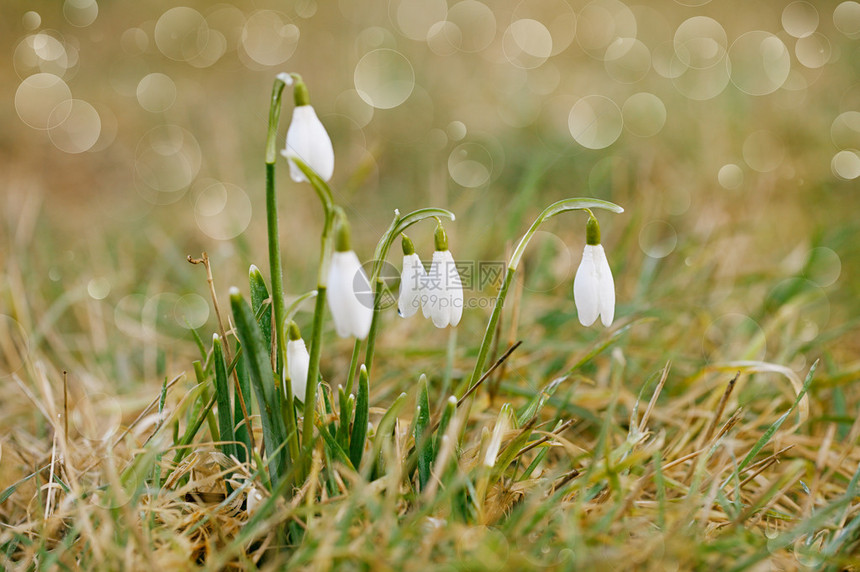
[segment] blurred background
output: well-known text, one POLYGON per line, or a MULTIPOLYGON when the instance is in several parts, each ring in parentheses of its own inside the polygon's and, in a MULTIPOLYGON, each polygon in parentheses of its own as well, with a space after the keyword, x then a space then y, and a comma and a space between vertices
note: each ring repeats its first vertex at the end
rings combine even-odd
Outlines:
MULTIPOLYGON (((448 230, 454 256, 465 261, 499 261, 544 206, 564 197, 593 196, 622 204, 625 215, 599 214, 607 253, 616 278, 619 325, 646 315, 656 319, 635 327, 626 358, 651 372, 671 358, 688 375, 714 360, 767 359, 802 373, 825 346, 834 362, 856 361, 859 284, 857 223, 860 132, 860 5, 856 2, 659 0, 645 3, 610 0, 465 0, 165 2, 9 1, 0 6, 0 171, 3 277, 0 313, 6 348, 4 380, 36 353, 77 372, 84 385, 110 379, 111 394, 188 369, 194 349, 189 328, 214 331, 203 269, 187 264, 186 255, 208 251, 222 301, 230 284, 244 284, 250 262, 267 274, 263 174, 266 121, 273 78, 281 71, 303 74, 317 112, 333 138, 336 160, 332 189, 351 217, 358 254, 367 259, 394 212, 439 205, 457 213, 448 230)), ((539 369, 526 383, 538 384, 602 331, 578 326, 570 290, 584 240, 584 216, 569 214, 544 227, 525 262, 519 332, 539 369)), ((278 169, 286 288, 295 296, 313 288, 322 213, 311 188, 289 181, 285 162, 278 169)), ((382 343, 433 369, 447 342, 446 334, 421 321, 390 319, 382 343)), ((479 343, 495 285, 475 286, 467 296, 478 301, 460 327, 461 360, 479 343)), ((432 224, 412 235, 422 257, 432 254, 432 224)), ((293 102, 286 93, 279 138, 286 133, 293 102)))

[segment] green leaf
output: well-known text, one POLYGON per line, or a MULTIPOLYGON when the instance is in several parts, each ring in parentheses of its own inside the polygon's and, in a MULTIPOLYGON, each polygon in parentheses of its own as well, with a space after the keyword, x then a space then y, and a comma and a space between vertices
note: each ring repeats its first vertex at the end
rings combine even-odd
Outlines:
POLYGON ((362 365, 359 372, 359 384, 355 410, 355 416, 350 443, 350 459, 353 466, 357 468, 359 467, 363 455, 367 433, 369 414, 369 386, 368 373, 366 367, 362 365))
POLYGON ((567 374, 554 379, 549 383, 537 394, 533 397, 519 415, 517 419, 517 425, 522 426, 538 414, 546 402, 555 392, 562 382, 568 378, 569 374, 567 374))
POLYGON ((342 386, 339 386, 339 402, 340 408, 339 423, 336 435, 336 438, 341 447, 348 450, 349 446, 349 428, 352 417, 355 402, 353 394, 348 395, 342 386))
POLYGON ((349 457, 337 441, 335 437, 331 432, 328 427, 325 427, 323 422, 318 419, 317 424, 318 433, 322 437, 328 451, 333 457, 345 465, 354 470, 355 469, 349 457))
POLYGON ((228 377, 221 339, 219 335, 214 333, 213 338, 214 380, 216 401, 218 408, 218 416, 220 435, 222 452, 229 457, 234 454, 235 445, 231 442, 235 440, 232 420, 228 377))
POLYGON ((0 494, 0 503, 5 502, 17 489, 20 486, 39 474, 39 472, 43 471, 50 467, 50 465, 46 465, 39 470, 17 481, 10 486, 3 490, 0 494))
POLYGON ((237 350, 235 360, 235 371, 238 382, 234 395, 234 411, 233 422, 235 439, 245 447, 235 444, 235 451, 237 459, 241 462, 246 462, 253 447, 250 438, 249 428, 245 423, 245 416, 242 407, 242 399, 243 397, 249 415, 251 415, 251 395, 250 380, 245 355, 241 350, 241 346, 237 344, 237 350), (239 393, 241 391, 241 399, 239 393))
POLYGON ((430 479, 431 465, 433 458, 433 444, 430 423, 429 398, 426 375, 421 374, 419 381, 419 389, 418 402, 416 410, 416 418, 414 438, 417 451, 419 482, 422 491, 430 479))
POLYGON ((272 320, 272 305, 270 300, 269 302, 270 295, 264 279, 260 271, 256 266, 252 265, 249 271, 249 278, 251 298, 251 307, 255 316, 259 316, 258 322, 264 338, 266 348, 271 348, 272 320))
MULTIPOLYGON (((391 437, 398 414, 406 402, 407 393, 403 392, 398 396, 383 416, 378 425, 374 439, 371 459, 374 461, 379 458, 384 443, 391 437)), ((374 463, 373 462, 366 465, 369 470, 368 476, 372 471, 374 463)))
POLYGON ((286 442, 286 434, 281 415, 280 392, 276 390, 275 380, 268 351, 264 344, 264 337, 249 306, 237 289, 233 288, 230 293, 231 305, 236 325, 237 334, 247 358, 246 362, 252 385, 256 394, 260 410, 264 442, 268 459, 270 479, 275 485, 286 472, 286 465, 283 452, 278 452, 279 447, 286 442))
MULTIPOLYGON (((320 384, 320 390, 322 394, 325 411, 327 417, 332 416, 334 409, 332 401, 333 401, 330 388, 327 384, 320 384)), ((327 429, 333 438, 336 434, 336 427, 334 421, 327 423, 327 429)))

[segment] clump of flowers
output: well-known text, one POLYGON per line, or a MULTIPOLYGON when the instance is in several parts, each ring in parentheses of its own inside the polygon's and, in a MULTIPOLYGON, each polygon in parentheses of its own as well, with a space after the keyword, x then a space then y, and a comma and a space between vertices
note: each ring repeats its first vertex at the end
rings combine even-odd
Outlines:
MULTIPOLYGON (((460 324, 464 310, 463 282, 450 249, 443 219, 456 220, 452 211, 428 207, 403 215, 395 209, 393 221, 379 239, 370 262, 363 265, 352 245, 348 218, 328 186, 335 168, 332 142, 311 104, 307 87, 298 74, 280 74, 273 88, 266 153, 266 192, 270 285, 254 266, 250 273, 252 301, 248 306, 237 287, 232 289, 230 298, 239 350, 233 363, 216 335, 214 352, 220 437, 225 454, 244 455, 238 451, 262 451, 265 495, 252 486, 247 507, 257 514, 271 500, 303 487, 306 480, 319 478, 319 457, 315 452, 321 444, 325 458, 370 478, 382 469, 382 447, 393 431, 397 415, 406 401, 406 394, 398 395, 374 427, 370 422, 370 385, 377 338, 384 315, 386 288, 381 271, 395 239, 401 238, 403 258, 397 302, 398 315, 408 319, 419 311, 438 328, 453 328, 460 324), (282 278, 275 171, 277 154, 275 148, 283 88, 293 86, 295 106, 282 155, 286 157, 292 181, 309 184, 320 200, 323 218, 316 286, 287 310, 282 278), (353 352, 343 376, 336 394, 320 374, 326 318, 329 314, 337 336, 353 339, 353 352), (435 222, 434 253, 427 269, 404 232, 422 221, 435 222), (308 337, 303 338, 294 318, 298 303, 312 299, 314 306, 308 337), (262 425, 263 448, 256 447, 249 429, 254 418, 262 425), (226 380, 232 368, 242 373, 232 385, 226 380), (249 399, 252 387, 257 401, 249 399), (237 405, 230 415, 231 402, 237 405)), ((609 202, 585 197, 562 200, 544 209, 518 243, 511 257, 465 389, 445 399, 441 411, 432 414, 427 375, 420 376, 413 428, 415 462, 405 463, 404 470, 415 472, 420 490, 440 485, 432 479, 447 479, 443 464, 460 449, 462 434, 455 426, 455 418, 468 420, 468 413, 457 414, 458 408, 469 407, 471 397, 484 378, 486 362, 508 291, 528 243, 543 223, 562 212, 577 210, 588 212, 585 251, 574 282, 574 297, 581 323, 589 326, 599 317, 607 327, 614 318, 614 284, 601 242, 598 223, 590 209, 624 210, 609 202)), ((478 486, 467 495, 485 496, 489 479, 515 458, 506 439, 519 422, 511 405, 506 403, 483 450, 478 486)), ((329 485, 337 480, 329 473, 329 485)))

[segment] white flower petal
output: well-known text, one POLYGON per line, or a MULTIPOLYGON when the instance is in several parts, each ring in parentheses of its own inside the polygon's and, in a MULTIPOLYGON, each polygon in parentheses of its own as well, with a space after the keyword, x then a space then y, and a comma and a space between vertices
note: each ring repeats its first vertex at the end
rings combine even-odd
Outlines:
POLYGON ((450 317, 450 324, 453 328, 458 325, 461 319, 463 313, 464 297, 462 280, 457 270, 455 261, 449 250, 444 252, 448 253, 449 265, 447 276, 447 286, 451 310, 450 317))
POLYGON ((303 402, 305 398, 310 356, 303 339, 297 340, 289 340, 287 343, 287 361, 289 374, 294 397, 303 402))
MULTIPOLYGON (((331 179, 334 167, 334 155, 331 140, 327 132, 317 116, 313 107, 309 105, 295 107, 286 139, 286 148, 282 153, 288 160, 292 157, 298 157, 314 170, 325 182, 331 179)), ((291 178, 296 182, 308 181, 301 171, 293 162, 289 161, 291 178)))
POLYGON ((602 322, 604 326, 608 327, 613 323, 615 308, 615 293, 613 277, 602 245, 595 245, 594 250, 594 263, 597 274, 597 278, 599 297, 599 302, 598 307, 602 322))
POLYGON ((421 298, 424 284, 426 281, 426 272, 422 263, 417 254, 414 253, 409 255, 404 255, 398 301, 398 312, 402 317, 407 318, 415 314, 421 306, 421 298))
POLYGON ((340 337, 353 336, 360 339, 364 339, 369 331, 373 313, 373 296, 368 279, 354 251, 333 252, 328 279, 328 290, 327 299, 335 324, 336 331, 340 337))
POLYGON ((587 327, 595 322, 599 314, 599 290, 597 272, 595 267, 593 249, 593 245, 586 245, 583 254, 582 260, 578 268, 574 281, 573 292, 579 320, 582 325, 587 327))
MULTIPOLYGON (((456 289, 452 285, 451 272, 456 273, 453 258, 448 250, 434 252, 431 266, 424 290, 424 303, 422 307, 425 317, 429 317, 437 328, 444 328, 452 323, 453 310, 452 305, 452 292, 456 289)), ((460 286, 460 294, 462 297, 462 286, 460 286)), ((456 275, 457 282, 459 283, 459 275, 456 275)))

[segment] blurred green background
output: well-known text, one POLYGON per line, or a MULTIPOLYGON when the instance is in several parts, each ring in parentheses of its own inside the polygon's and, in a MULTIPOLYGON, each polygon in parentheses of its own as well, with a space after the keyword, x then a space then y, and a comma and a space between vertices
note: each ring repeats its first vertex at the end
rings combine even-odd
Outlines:
MULTIPOLYGON (((768 359, 802 371, 811 363, 808 348, 825 341, 837 361, 857 359, 857 226, 860 126, 860 4, 853 2, 667 0, 651 2, 532 0, 482 3, 476 0, 307 1, 174 2, 10 1, 0 6, 0 187, 2 191, 3 329, 28 352, 46 351, 58 361, 124 388, 189 367, 177 354, 194 352, 186 327, 214 328, 203 273, 184 259, 208 250, 221 297, 231 284, 241 284, 251 261, 267 272, 264 217, 263 152, 271 84, 277 72, 302 73, 318 113, 333 138, 336 160, 332 189, 352 219, 359 256, 367 257, 393 214, 431 205, 453 209, 459 218, 449 226, 452 253, 462 260, 500 260, 541 208, 562 197, 592 196, 620 203, 627 213, 601 217, 607 253, 616 276, 619 321, 650 313, 659 319, 639 329, 639 345, 651 367, 669 357, 699 363, 714 359, 768 359), (791 302, 790 319, 778 315, 791 302)), ((548 226, 527 258, 521 337, 561 341, 597 335, 577 325, 570 290, 584 237, 583 220, 569 215, 548 226)), ((287 290, 297 295, 313 287, 321 211, 310 188, 291 182, 283 162, 278 168, 287 290)), ((387 333, 387 346, 444 346, 445 338, 426 324, 397 322, 387 333)), ((487 308, 466 315, 461 343, 477 346, 487 308)), ((432 225, 414 233, 420 254, 430 257, 432 225)), ((282 138, 292 109, 287 95, 281 125, 282 138)), ((471 298, 493 295, 490 288, 471 291, 471 298)), ((8 359, 4 376, 17 368, 8 359)))

